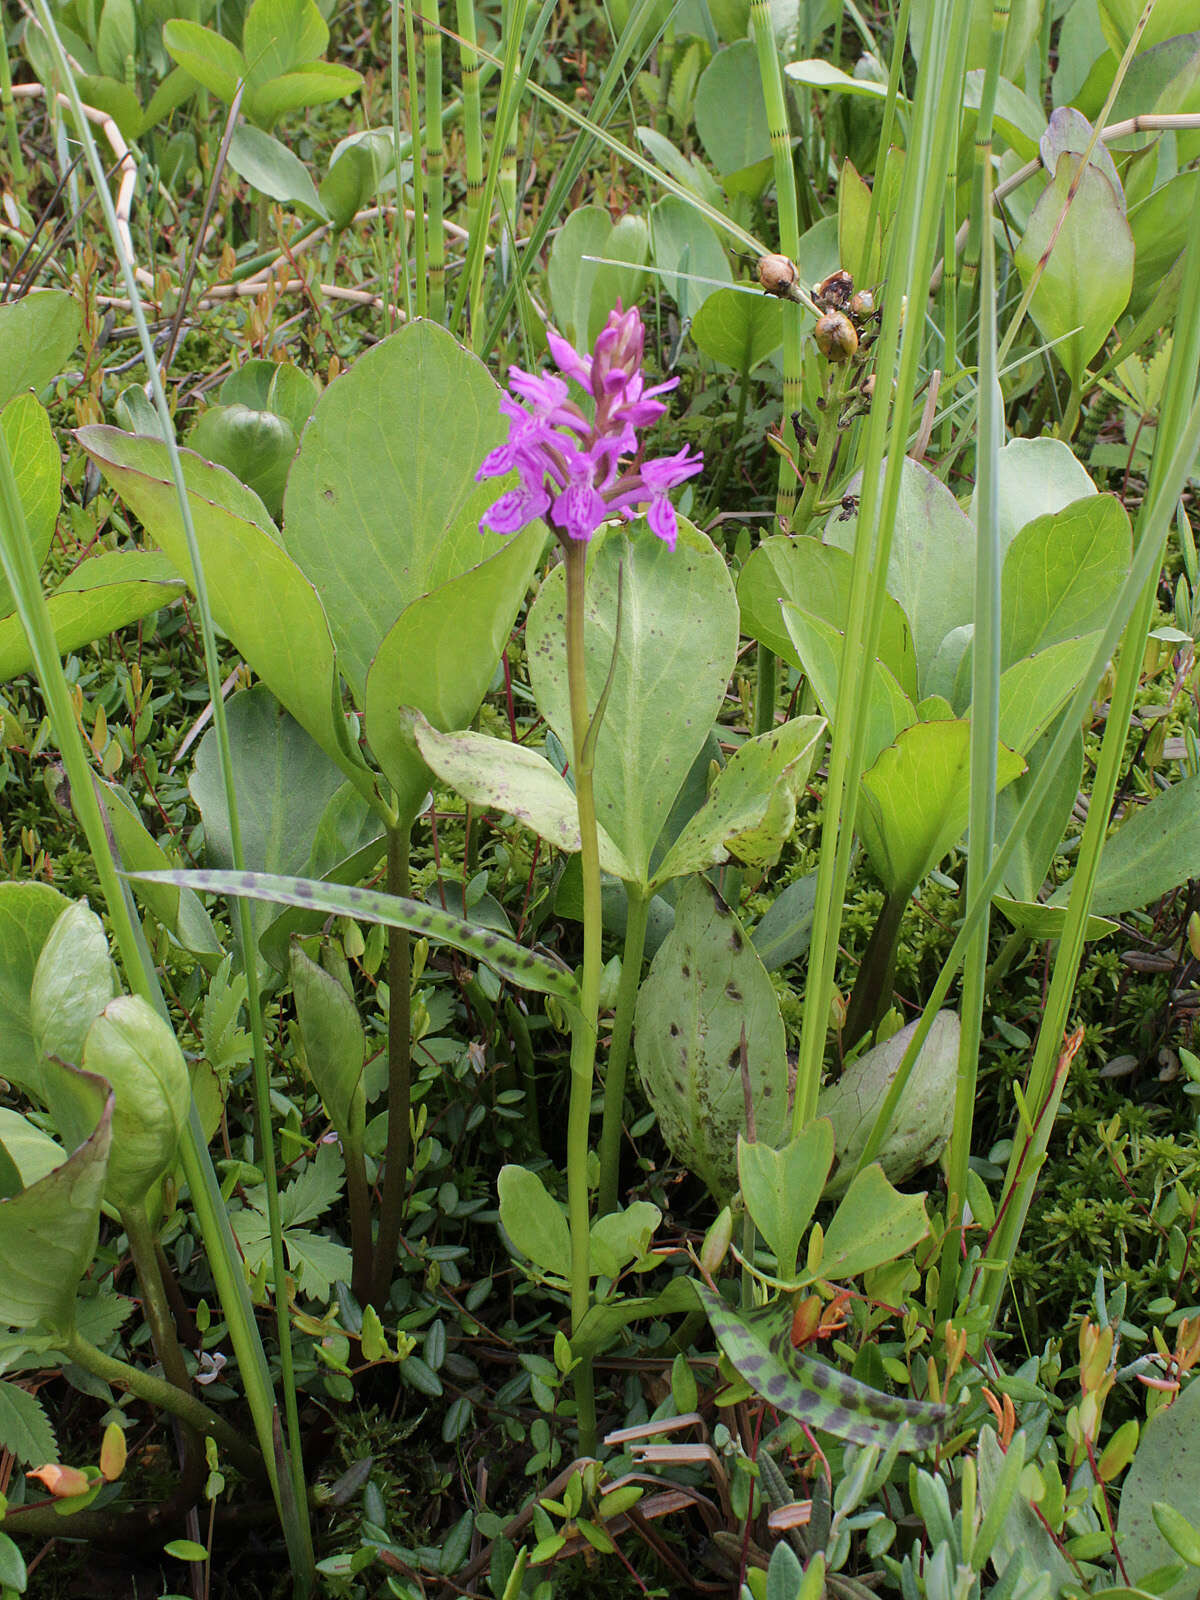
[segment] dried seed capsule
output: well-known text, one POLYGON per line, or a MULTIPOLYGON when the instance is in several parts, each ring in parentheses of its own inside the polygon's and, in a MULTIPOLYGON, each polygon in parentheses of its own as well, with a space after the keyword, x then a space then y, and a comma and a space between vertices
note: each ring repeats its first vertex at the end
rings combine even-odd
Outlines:
POLYGON ((864 319, 875 312, 875 303, 873 295, 869 290, 859 290, 851 299, 849 303, 850 314, 857 319, 864 319))
POLYGON ((839 269, 829 275, 814 288, 814 298, 824 309, 831 310, 844 309, 850 301, 854 293, 854 282, 851 274, 846 269, 839 269))
POLYGON ((780 254, 768 254, 759 258, 757 265, 757 273, 760 284, 765 292, 781 298, 789 298, 798 276, 795 266, 787 256, 780 254))
POLYGON ((815 340, 821 353, 834 362, 845 361, 857 352, 859 341, 858 334, 850 320, 840 312, 835 311, 827 313, 817 321, 814 331, 815 340))

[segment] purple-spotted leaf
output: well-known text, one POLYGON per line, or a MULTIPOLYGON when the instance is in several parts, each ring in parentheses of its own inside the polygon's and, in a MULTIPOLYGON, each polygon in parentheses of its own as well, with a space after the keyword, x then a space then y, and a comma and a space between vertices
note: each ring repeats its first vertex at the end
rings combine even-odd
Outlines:
POLYGON ((401 927, 454 947, 484 963, 519 986, 554 995, 572 1005, 578 1004, 578 986, 572 974, 552 957, 530 950, 490 929, 475 926, 428 904, 359 887, 265 873, 173 870, 128 875, 139 880, 174 883, 197 892, 239 896, 273 904, 334 913, 362 921, 401 927))
POLYGON ((705 1284, 693 1284, 722 1350, 741 1377, 776 1409, 814 1428, 857 1444, 888 1446, 899 1436, 901 1450, 922 1451, 936 1446, 947 1434, 954 1414, 951 1407, 886 1395, 797 1350, 791 1343, 792 1307, 778 1300, 766 1307, 745 1313, 735 1310, 705 1284))

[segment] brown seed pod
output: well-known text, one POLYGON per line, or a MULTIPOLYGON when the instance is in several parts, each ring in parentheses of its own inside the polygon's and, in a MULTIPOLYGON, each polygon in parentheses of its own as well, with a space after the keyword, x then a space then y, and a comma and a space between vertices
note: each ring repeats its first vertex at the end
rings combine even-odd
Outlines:
POLYGON ((854 293, 854 282, 850 273, 844 269, 838 269, 814 287, 813 297, 824 310, 842 310, 848 305, 854 293))
POLYGON ((757 275, 764 292, 782 298, 790 298, 790 292, 796 283, 798 274, 795 266, 787 256, 780 254, 768 254, 759 258, 757 265, 757 275))
POLYGON ((858 334, 849 318, 837 310, 825 314, 817 322, 814 331, 814 337, 819 350, 831 361, 840 362, 848 359, 856 353, 859 343, 858 334))

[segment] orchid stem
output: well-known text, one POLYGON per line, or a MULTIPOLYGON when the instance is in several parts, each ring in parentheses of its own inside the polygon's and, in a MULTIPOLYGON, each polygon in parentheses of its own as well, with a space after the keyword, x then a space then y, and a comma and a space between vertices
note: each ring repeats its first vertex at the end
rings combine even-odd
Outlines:
POLYGON ((617 1209, 623 1107, 635 1005, 640 984, 650 900, 649 893, 627 884, 627 919, 620 980, 613 1023, 613 1032, 605 1080, 604 1113, 599 1149, 600 1173, 598 1212, 603 1216, 617 1209))
MULTIPOLYGON (((590 1305, 590 1212, 588 1190, 589 1129, 596 1049, 601 961, 602 904, 597 822, 592 775, 592 755, 586 747, 589 722, 584 631, 587 542, 565 541, 566 647, 576 793, 581 840, 584 944, 579 1016, 573 1024, 567 1146, 568 1214, 571 1245, 571 1317, 573 1334, 577 1333, 590 1305)), ((596 1447, 596 1421, 593 1374, 590 1357, 582 1358, 574 1371, 581 1453, 593 1455, 596 1447)))

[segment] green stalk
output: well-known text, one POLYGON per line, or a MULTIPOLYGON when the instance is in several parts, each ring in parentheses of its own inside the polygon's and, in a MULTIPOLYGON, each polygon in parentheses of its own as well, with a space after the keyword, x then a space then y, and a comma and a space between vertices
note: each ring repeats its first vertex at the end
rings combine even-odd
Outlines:
MULTIPOLYGON (((293 1574, 301 1593, 310 1592, 314 1579, 312 1547, 300 1446, 299 1422, 294 1381, 288 1312, 273 1144, 271 1137, 269 1086, 263 1038, 261 1003, 254 961, 255 948, 248 904, 239 900, 236 924, 247 970, 247 1003, 254 1046, 254 1076, 256 1112, 262 1138, 261 1154, 272 1242, 277 1325, 280 1347, 280 1358, 290 1449, 285 1458, 292 1481, 292 1504, 273 1474, 274 1443, 269 1416, 273 1406, 261 1390, 255 1397, 255 1418, 265 1458, 272 1464, 272 1480, 291 1557, 293 1574)), ((72 107, 77 133, 84 147, 93 181, 119 261, 151 384, 153 395, 167 445, 189 553, 205 655, 206 672, 224 784, 231 839, 231 851, 236 871, 245 870, 233 783, 225 705, 221 690, 219 663, 205 577, 171 418, 131 261, 127 259, 122 248, 114 210, 103 167, 51 14, 47 0, 37 0, 37 8, 72 107)), ((29 633, 40 678, 51 702, 51 710, 59 737, 67 730, 67 740, 77 736, 74 716, 37 577, 33 571, 31 589, 27 592, 26 609, 32 619, 36 614, 36 624, 41 630, 40 651, 29 633), (47 673, 61 683, 64 704, 56 707, 53 703, 47 673)), ((220 1269, 228 1284, 235 1274, 240 1285, 244 1312, 240 1317, 229 1304, 225 1306, 233 1334, 235 1321, 239 1323, 238 1336, 243 1342, 248 1361, 245 1373, 248 1395, 252 1387, 258 1387, 265 1370, 265 1361, 255 1332, 253 1343, 257 1348, 257 1361, 246 1339, 246 1324, 253 1325, 253 1314, 249 1309, 238 1255, 225 1218, 225 1226, 211 1235, 206 1232, 206 1242, 216 1238, 230 1254, 220 1269)), ((152 986, 136 940, 130 927, 121 945, 123 961, 135 963, 126 968, 132 987, 143 993, 152 986), (139 977, 145 988, 138 988, 139 977)), ((190 1184, 194 1171, 199 1190, 220 1193, 209 1161, 206 1175, 198 1151, 191 1151, 185 1138, 183 1153, 190 1184)), ((106 829, 96 809, 97 835, 87 832, 99 872, 105 860, 112 869, 106 829)), ((97 806, 80 744, 82 791, 72 779, 78 801, 97 806)), ((193 1132, 199 1125, 194 1103, 189 1120, 193 1132)), ((123 892, 114 875, 115 899, 123 901, 123 892)), ((13 525, 19 528, 24 519, 18 499, 17 513, 21 521, 13 525)), ((22 621, 29 632, 30 621, 22 611, 22 621)), ((110 911, 114 912, 113 899, 106 890, 110 911)), ((3 452, 11 484, 11 466, 3 452)), ((162 1009, 161 993, 157 1004, 162 1009)), ((31 558, 25 565, 33 568, 31 558)), ((131 918, 127 905, 125 916, 131 918)))
POLYGON ((263 1461, 252 1445, 225 1420, 189 1391, 182 1391, 172 1383, 103 1353, 74 1329, 61 1346, 64 1354, 83 1368, 112 1386, 128 1391, 156 1408, 173 1414, 199 1435, 212 1438, 237 1469, 251 1477, 259 1477, 263 1471, 263 1461))
POLYGON ((156 1238, 143 1205, 139 1203, 122 1209, 121 1218, 142 1291, 142 1308, 151 1333, 152 1345, 168 1381, 190 1393, 191 1383, 164 1287, 156 1238))
MULTIPOLYGON (((751 0, 750 15, 773 160, 779 234, 778 251, 794 262, 799 254, 799 217, 788 113, 770 0, 751 0)), ((798 311, 784 313, 783 330, 782 416, 785 420, 799 411, 802 400, 803 332, 798 311)), ((777 690, 777 667, 773 655, 763 644, 757 646, 754 724, 756 733, 768 732, 774 725, 777 690)), ((776 531, 790 532, 796 496, 797 477, 790 455, 781 452, 779 459, 776 505, 776 531)))
MULTIPOLYGON (((512 270, 515 251, 517 194, 517 154, 516 135, 519 98, 514 95, 510 101, 507 115, 502 129, 498 126, 498 140, 500 159, 497 182, 501 211, 501 259, 503 275, 512 270)), ((523 33, 525 5, 514 0, 505 0, 503 11, 504 28, 511 29, 518 41, 523 33)))
MULTIPOLYGON (((410 1150, 411 1084, 411 942, 407 929, 390 928, 388 944, 388 1132, 371 1298, 378 1311, 386 1306, 396 1259, 404 1211, 410 1150)), ((388 830, 387 892, 407 898, 410 892, 409 856, 410 826, 403 818, 399 825, 388 830)))
MULTIPOLYGON (((566 541, 564 551, 566 602, 566 650, 576 796, 580 824, 584 944, 580 986, 580 1015, 572 1025, 571 1072, 567 1143, 568 1214, 571 1243, 571 1313, 573 1333, 577 1332, 590 1306, 590 1223, 588 1189, 589 1123, 593 1088, 602 959, 601 945, 602 923, 601 882, 587 688, 584 626, 587 554, 587 542, 566 541)), ((590 1357, 581 1360, 575 1371, 580 1451, 587 1456, 595 1453, 596 1425, 593 1372, 590 1357)))
MULTIPOLYGON (((477 30, 474 0, 457 0, 457 26, 459 35, 464 123, 465 165, 468 233, 473 240, 480 225, 484 183, 483 140, 480 79, 480 60, 477 49, 477 30)), ((472 285, 469 312, 470 332, 472 344, 483 335, 483 312, 481 286, 472 285)))
POLYGON ((27 175, 20 145, 19 132, 12 89, 11 68, 8 51, 7 9, 3 6, 0 10, 0 113, 3 117, 10 160, 11 174, 14 186, 20 187, 26 183, 27 175))
POLYGON ((924 318, 914 312, 927 298, 942 199, 960 104, 969 11, 949 0, 937 0, 928 11, 921 59, 945 63, 941 73, 923 72, 919 78, 908 157, 905 162, 898 216, 890 239, 888 280, 876 366, 876 386, 865 435, 863 474, 848 619, 834 716, 793 1121, 794 1133, 806 1125, 815 1112, 853 843, 853 830, 865 744, 870 677, 864 666, 875 656, 886 595, 886 578, 908 428, 924 335, 924 318), (888 398, 894 399, 895 430, 884 460, 892 412, 888 398), (903 293, 914 310, 901 329, 903 293))
MULTIPOLYGON (((418 62, 411 5, 406 3, 403 8, 410 127, 412 139, 412 181, 415 219, 414 228, 414 266, 416 278, 416 315, 422 317, 428 314, 428 283, 426 257, 426 221, 424 132, 419 114, 418 95, 418 62)), ((398 173, 398 205, 403 210, 403 192, 398 173)))
MULTIPOLYGON (((968 895, 987 874, 994 851, 1001 659, 1001 572, 1003 556, 998 529, 998 458, 1003 434, 1003 400, 996 372, 996 296, 994 240, 990 227, 983 234, 979 322, 979 430, 977 435, 975 500, 976 542, 972 676, 969 822, 966 883, 968 895)), ((967 946, 964 964, 954 1114, 948 1154, 947 1230, 941 1265, 938 1318, 949 1317, 955 1306, 961 1240, 958 1228, 964 1209, 975 1105, 984 998, 987 990, 988 918, 986 911, 967 946)), ((981 145, 982 205, 987 216, 991 203, 991 118, 981 145)), ((993 35, 993 53, 998 65, 1000 51, 993 35)))
MULTIPOLYGON (((400 299, 406 322, 412 320, 412 294, 408 258, 407 225, 402 165, 405 140, 400 127, 400 60, 398 18, 398 0, 391 0, 389 37, 391 112, 394 163, 396 182, 396 228, 399 246, 398 270, 400 299)), ((420 133, 415 133, 408 141, 408 148, 415 152, 420 133)), ((414 152, 414 188, 416 159, 414 152)))
POLYGON ((440 324, 445 318, 445 258, 444 191, 445 153, 442 108, 442 46, 438 0, 421 0, 421 10, 425 68, 426 156, 428 183, 426 226, 429 284, 429 316, 440 324))
POLYGON ((641 979, 650 896, 636 885, 626 885, 627 917, 621 970, 605 1084, 603 1120, 599 1149, 600 1172, 597 1214, 603 1216, 617 1209, 623 1107, 636 1001, 641 979))

